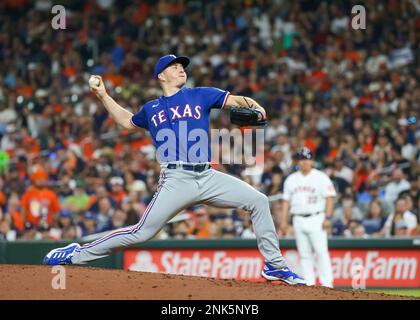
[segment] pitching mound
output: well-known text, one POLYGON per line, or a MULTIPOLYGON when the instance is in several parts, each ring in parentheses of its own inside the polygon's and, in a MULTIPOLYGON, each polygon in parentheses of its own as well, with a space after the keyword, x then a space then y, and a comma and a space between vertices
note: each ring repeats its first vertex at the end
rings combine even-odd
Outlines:
POLYGON ((134 299, 147 300, 272 300, 327 299, 331 300, 346 299, 408 299, 406 297, 346 290, 340 290, 316 287, 292 286, 278 283, 266 282, 257 283, 248 281, 220 280, 198 277, 138 272, 70 266, 65 266, 65 282, 59 282, 57 276, 52 267, 42 266, 12 265, 0 265, 0 279, 1 287, 7 290, 0 290, 0 299, 51 299, 55 300, 66 299, 120 299, 129 300, 134 299), (58 285, 65 285, 65 290, 52 288, 53 284, 58 285))

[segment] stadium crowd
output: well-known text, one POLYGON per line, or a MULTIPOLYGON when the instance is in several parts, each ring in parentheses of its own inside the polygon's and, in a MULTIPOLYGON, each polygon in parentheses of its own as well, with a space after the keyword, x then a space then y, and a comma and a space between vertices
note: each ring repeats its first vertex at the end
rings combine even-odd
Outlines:
MULTIPOLYGON (((420 109, 420 7, 415 0, 383 0, 365 3, 367 15, 366 29, 352 29, 351 7, 359 1, 290 1, 286 0, 198 1, 169 0, 163 1, 115 1, 111 0, 63 1, 67 16, 65 30, 51 28, 51 1, 5 0, 0 5, 0 239, 75 239, 133 224, 139 220, 157 188, 160 167, 148 134, 142 130, 131 134, 118 127, 89 89, 87 81, 90 74, 101 74, 114 100, 134 113, 145 102, 162 94, 153 75, 153 66, 159 56, 169 53, 191 56, 192 62, 188 69, 188 86, 212 86, 228 90, 234 94, 250 96, 266 108, 270 125, 265 130, 264 167, 260 173, 252 175, 246 166, 215 163, 214 168, 242 178, 270 197, 274 222, 280 222, 282 181, 295 167, 294 154, 299 147, 306 146, 315 154, 315 165, 329 175, 337 188, 336 208, 329 232, 331 236, 358 237, 420 236, 420 128, 417 121, 420 109)), ((254 238, 249 212, 240 209, 230 210, 198 206, 184 210, 179 221, 168 224, 156 238, 254 238)), ((212 128, 232 128, 226 111, 212 113, 212 128)), ((291 225, 288 232, 280 237, 294 236, 291 225)))

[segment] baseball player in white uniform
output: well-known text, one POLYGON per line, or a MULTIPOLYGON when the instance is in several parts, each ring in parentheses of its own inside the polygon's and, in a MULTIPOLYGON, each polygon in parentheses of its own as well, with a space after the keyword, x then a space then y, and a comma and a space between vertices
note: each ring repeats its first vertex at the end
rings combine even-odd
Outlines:
POLYGON ((296 156, 298 160, 299 171, 293 173, 287 177, 284 184, 283 203, 283 207, 281 227, 283 231, 287 229, 288 225, 288 216, 289 208, 293 218, 293 225, 299 254, 303 271, 303 275, 307 282, 307 285, 315 285, 316 279, 314 268, 314 251, 316 256, 316 263, 321 285, 328 287, 333 287, 333 277, 331 263, 328 248, 328 237, 325 229, 329 223, 333 213, 334 205, 333 199, 336 195, 335 189, 331 180, 325 173, 313 168, 313 156, 310 150, 306 147, 299 150, 296 156))

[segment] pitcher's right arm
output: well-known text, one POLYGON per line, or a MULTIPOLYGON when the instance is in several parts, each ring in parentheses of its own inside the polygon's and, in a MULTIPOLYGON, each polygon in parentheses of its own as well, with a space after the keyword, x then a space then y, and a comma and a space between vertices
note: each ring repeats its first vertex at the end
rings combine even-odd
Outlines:
POLYGON ((99 85, 91 85, 91 89, 96 95, 113 118, 119 125, 128 130, 135 130, 139 127, 134 126, 131 121, 133 114, 119 105, 106 91, 103 80, 102 80, 101 76, 95 75, 95 78, 99 79, 99 85))

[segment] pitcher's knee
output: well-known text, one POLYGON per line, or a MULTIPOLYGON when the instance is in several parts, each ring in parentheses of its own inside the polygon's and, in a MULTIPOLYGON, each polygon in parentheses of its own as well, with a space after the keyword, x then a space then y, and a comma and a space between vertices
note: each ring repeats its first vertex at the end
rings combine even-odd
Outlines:
POLYGON ((143 243, 153 238, 157 232, 153 231, 155 230, 142 229, 133 234, 135 244, 136 243, 143 243))
POLYGON ((267 206, 269 205, 269 201, 268 197, 264 194, 260 192, 257 192, 253 198, 253 203, 257 206, 267 206))

